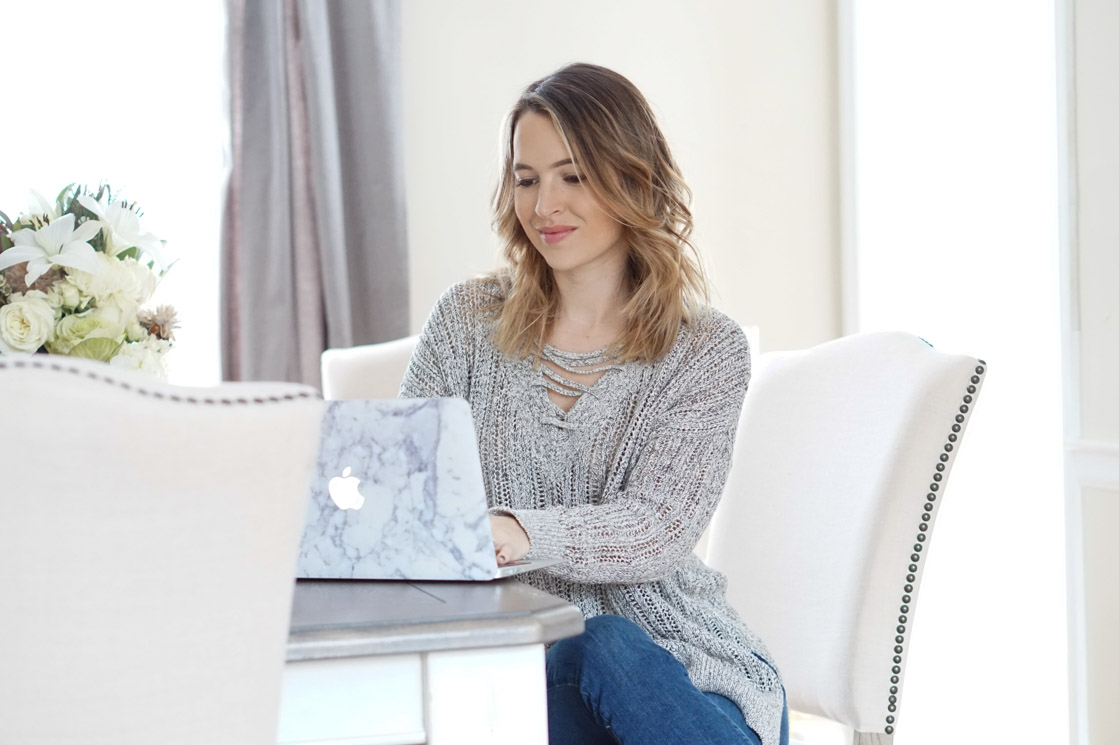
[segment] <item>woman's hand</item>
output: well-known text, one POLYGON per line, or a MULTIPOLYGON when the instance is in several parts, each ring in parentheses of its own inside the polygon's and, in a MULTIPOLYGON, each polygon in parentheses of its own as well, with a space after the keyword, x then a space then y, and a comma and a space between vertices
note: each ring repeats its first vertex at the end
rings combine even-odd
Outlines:
POLYGON ((526 533, 515 518, 503 515, 497 516, 490 515, 491 526, 498 566, 502 566, 521 559, 530 551, 530 542, 526 533))

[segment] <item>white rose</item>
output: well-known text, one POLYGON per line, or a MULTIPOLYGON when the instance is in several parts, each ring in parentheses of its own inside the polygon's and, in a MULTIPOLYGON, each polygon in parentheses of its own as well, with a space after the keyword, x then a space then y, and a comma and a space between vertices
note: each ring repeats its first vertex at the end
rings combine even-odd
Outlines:
POLYGON ((123 268, 122 275, 126 272, 130 280, 126 283, 122 282, 121 292, 128 294, 139 305, 143 305, 148 302, 155 290, 158 282, 158 277, 147 265, 131 258, 127 258, 119 262, 123 268))
POLYGON ((114 326, 118 331, 118 335, 123 337, 128 327, 138 319, 139 305, 129 296, 121 294, 113 294, 102 300, 93 311, 108 325, 114 326))
POLYGON ((48 300, 46 293, 36 290, 31 290, 24 293, 15 293, 9 303, 0 308, 0 354, 32 354, 53 338, 56 315, 48 300))
POLYGON ((48 301, 54 309, 59 310, 63 308, 70 310, 78 309, 83 303, 83 298, 79 288, 67 279, 57 282, 47 291, 48 301))

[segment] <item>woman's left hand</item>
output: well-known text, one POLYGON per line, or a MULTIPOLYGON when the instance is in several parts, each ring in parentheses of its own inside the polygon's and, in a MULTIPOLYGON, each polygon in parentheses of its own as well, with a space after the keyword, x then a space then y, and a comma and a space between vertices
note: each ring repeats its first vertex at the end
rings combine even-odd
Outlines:
POLYGON ((499 566, 522 559, 529 551, 531 546, 528 536, 517 520, 511 516, 501 515, 491 515, 490 518, 497 562, 499 566))

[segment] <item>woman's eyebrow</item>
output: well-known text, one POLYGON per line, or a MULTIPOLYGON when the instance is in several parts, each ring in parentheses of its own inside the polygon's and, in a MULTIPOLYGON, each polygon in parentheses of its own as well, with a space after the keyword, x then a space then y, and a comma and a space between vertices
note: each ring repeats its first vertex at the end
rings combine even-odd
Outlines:
MULTIPOLYGON (((567 158, 551 164, 550 169, 556 168, 573 163, 572 158, 567 158)), ((513 171, 528 170, 535 170, 530 166, 516 162, 513 167, 513 171)))

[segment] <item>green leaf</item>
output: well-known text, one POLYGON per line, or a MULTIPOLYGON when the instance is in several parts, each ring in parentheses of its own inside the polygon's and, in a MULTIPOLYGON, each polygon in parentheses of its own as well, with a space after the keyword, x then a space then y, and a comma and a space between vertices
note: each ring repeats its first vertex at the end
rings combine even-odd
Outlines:
POLYGON ((117 256, 119 259, 130 258, 138 260, 139 256, 139 249, 134 246, 119 253, 117 256))
POLYGON ((106 362, 112 359, 123 344, 107 338, 91 338, 83 341, 73 347, 69 352, 69 356, 78 357, 106 362))
POLYGON ((72 182, 62 189, 57 196, 55 201, 60 214, 65 214, 73 203, 77 193, 75 190, 76 182, 72 182))

